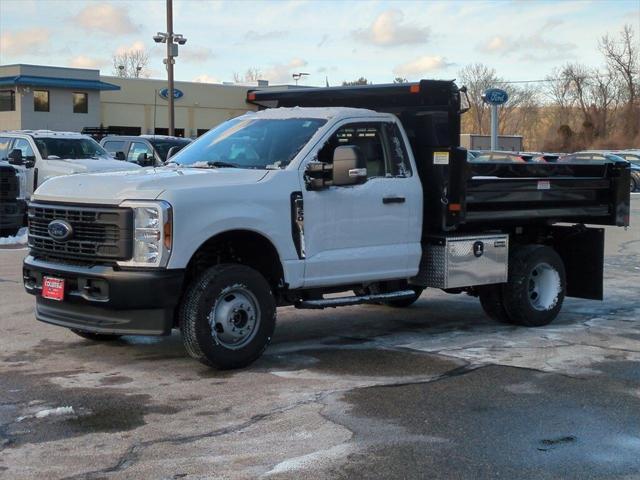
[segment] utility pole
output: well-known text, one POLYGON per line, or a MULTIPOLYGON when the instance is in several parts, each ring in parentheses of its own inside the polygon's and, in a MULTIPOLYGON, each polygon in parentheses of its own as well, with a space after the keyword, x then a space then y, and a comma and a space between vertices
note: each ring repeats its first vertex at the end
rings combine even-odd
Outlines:
POLYGON ((174 90, 174 69, 175 59, 178 55, 178 45, 184 45, 188 40, 181 34, 177 34, 173 32, 173 17, 172 0, 166 0, 167 32, 159 32, 153 36, 153 40, 157 43, 167 43, 167 54, 163 62, 166 66, 167 70, 168 84, 167 94, 168 108, 168 132, 170 136, 174 136, 175 132, 175 114, 174 105, 175 101, 174 90))
POLYGON ((166 0, 167 32, 167 56, 165 60, 167 65, 168 85, 168 132, 169 136, 174 136, 175 130, 174 92, 174 66, 173 49, 174 45, 173 40, 173 23, 172 0, 166 0))

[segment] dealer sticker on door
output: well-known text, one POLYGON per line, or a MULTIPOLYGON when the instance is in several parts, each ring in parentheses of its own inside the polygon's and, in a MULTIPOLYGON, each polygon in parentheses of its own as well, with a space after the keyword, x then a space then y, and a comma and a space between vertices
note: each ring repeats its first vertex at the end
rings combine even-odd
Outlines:
POLYGON ((436 151, 432 154, 434 155, 433 160, 433 164, 436 165, 448 165, 449 163, 449 152, 447 151, 436 151))
POLYGON ((44 276, 42 283, 42 297, 53 300, 62 301, 64 297, 64 290, 65 280, 51 277, 44 276))

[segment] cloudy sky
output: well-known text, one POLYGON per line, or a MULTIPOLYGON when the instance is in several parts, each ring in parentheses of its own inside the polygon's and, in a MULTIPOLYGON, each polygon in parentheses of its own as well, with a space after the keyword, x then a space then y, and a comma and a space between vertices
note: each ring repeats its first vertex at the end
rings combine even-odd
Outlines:
MULTIPOLYGON (((640 0, 547 1, 539 0, 486 1, 476 0, 434 1, 317 1, 174 0, 174 30, 185 35, 189 41, 181 50, 176 66, 176 79, 217 82, 232 80, 234 72, 244 73, 249 67, 258 68, 271 83, 291 82, 291 73, 308 72, 305 83, 312 85, 336 84, 363 76, 376 83, 390 82, 396 75, 415 80, 421 78, 455 78, 460 68, 469 63, 481 62, 495 68, 499 74, 509 80, 543 79, 555 66, 575 61, 598 67, 603 62, 597 50, 597 41, 605 32, 615 33, 626 23, 631 23, 640 39, 640 0)), ((0 64, 25 63, 100 68, 103 74, 112 74, 111 56, 116 52, 134 48, 144 48, 150 55, 151 77, 164 77, 163 48, 152 41, 152 34, 166 30, 165 0, 110 1, 90 0, 0 0, 0 64)))

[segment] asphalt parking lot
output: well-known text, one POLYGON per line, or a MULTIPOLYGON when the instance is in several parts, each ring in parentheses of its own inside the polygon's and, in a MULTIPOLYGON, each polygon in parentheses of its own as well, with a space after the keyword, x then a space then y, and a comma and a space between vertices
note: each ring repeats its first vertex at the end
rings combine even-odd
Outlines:
MULTIPOLYGON (((110 344, 93 344, 65 330, 34 321, 33 298, 23 292, 20 274, 25 249, 0 248, 0 479, 108 479, 112 478, 193 479, 226 478, 429 478, 433 479, 532 478, 640 478, 640 228, 627 229, 612 228, 607 231, 606 300, 602 302, 569 299, 556 323, 542 329, 527 329, 497 324, 485 318, 476 299, 427 291, 414 307, 403 310, 368 305, 316 312, 281 308, 275 339, 263 358, 246 370, 227 372, 212 371, 187 357, 178 332, 170 337, 128 337, 110 344)), ((634 198, 632 222, 640 226, 640 198, 634 198)))

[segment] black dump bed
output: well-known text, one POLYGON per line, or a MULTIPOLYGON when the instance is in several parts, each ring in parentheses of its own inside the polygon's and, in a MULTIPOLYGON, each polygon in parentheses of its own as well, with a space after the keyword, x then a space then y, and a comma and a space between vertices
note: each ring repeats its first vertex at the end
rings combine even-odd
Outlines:
POLYGON ((403 124, 411 143, 424 191, 424 226, 425 234, 456 230, 474 230, 537 223, 565 222, 623 226, 629 223, 629 166, 627 162, 599 164, 467 163, 466 150, 459 147, 461 105, 466 103, 464 94, 453 81, 423 80, 417 83, 317 88, 296 88, 277 90, 257 90, 248 92, 247 101, 263 108, 288 107, 316 107, 337 106, 363 108, 395 114, 403 124))

